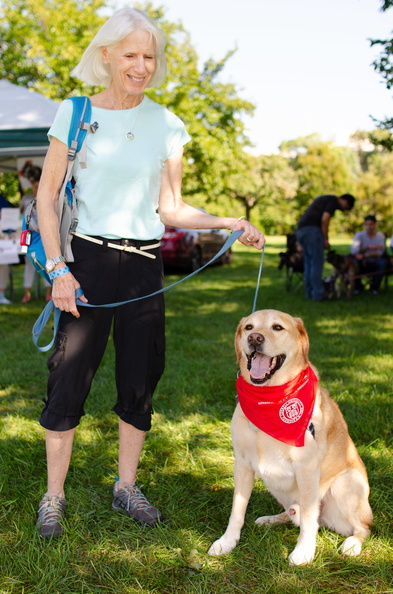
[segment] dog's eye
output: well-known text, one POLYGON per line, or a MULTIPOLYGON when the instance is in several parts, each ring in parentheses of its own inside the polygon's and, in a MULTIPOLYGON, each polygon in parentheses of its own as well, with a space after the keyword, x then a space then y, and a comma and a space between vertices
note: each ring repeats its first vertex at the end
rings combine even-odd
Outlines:
POLYGON ((247 326, 246 324, 245 330, 246 330, 248 331, 253 329, 253 325, 252 324, 248 324, 247 326))
POLYGON ((280 325, 278 324, 274 324, 276 325, 272 325, 274 326, 272 327, 274 331, 281 331, 285 329, 280 325))

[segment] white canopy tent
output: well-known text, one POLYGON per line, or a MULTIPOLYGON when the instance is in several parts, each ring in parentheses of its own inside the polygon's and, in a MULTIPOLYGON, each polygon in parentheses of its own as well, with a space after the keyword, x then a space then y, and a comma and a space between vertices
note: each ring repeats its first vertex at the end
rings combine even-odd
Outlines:
POLYGON ((52 123, 58 108, 58 103, 26 88, 13 84, 6 80, 0 80, 0 170, 5 172, 18 171, 26 160, 30 160, 36 163, 41 164, 48 148, 47 131, 52 123))

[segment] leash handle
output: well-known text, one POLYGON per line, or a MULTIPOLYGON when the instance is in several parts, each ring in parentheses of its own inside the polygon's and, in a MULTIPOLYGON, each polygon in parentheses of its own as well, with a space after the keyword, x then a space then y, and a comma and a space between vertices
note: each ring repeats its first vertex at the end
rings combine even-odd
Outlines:
MULTIPOLYGON (((58 327, 61 311, 55 307, 52 300, 47 303, 33 327, 32 332, 32 340, 37 349, 41 352, 45 352, 52 348, 54 342, 58 327), (53 337, 50 343, 43 347, 38 346, 38 341, 51 315, 54 310, 54 316, 53 337)), ((80 301, 79 297, 83 295, 83 291, 80 287, 75 293, 77 306, 92 307, 111 308, 116 307, 158 295, 165 292, 179 284, 189 279, 201 271, 223 255, 234 243, 242 234, 244 230, 237 230, 232 233, 221 248, 213 258, 204 265, 187 276, 172 284, 159 290, 144 296, 120 302, 98 305, 87 303, 80 301)))
POLYGON ((252 312, 253 314, 256 310, 256 306, 259 289, 260 282, 263 266, 264 253, 265 247, 265 243, 262 249, 261 254, 259 268, 257 281, 254 299, 253 305, 251 314, 252 312))

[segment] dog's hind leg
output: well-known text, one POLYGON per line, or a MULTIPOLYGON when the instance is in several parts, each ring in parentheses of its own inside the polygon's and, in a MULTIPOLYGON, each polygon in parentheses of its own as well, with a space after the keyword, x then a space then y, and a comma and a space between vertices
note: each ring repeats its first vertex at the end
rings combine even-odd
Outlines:
POLYGON ((209 555, 220 555, 230 552, 236 545, 240 538, 240 533, 244 523, 245 514, 254 484, 255 475, 253 471, 246 467, 243 462, 237 462, 235 457, 234 474, 234 481, 235 485, 231 516, 226 530, 222 537, 212 544, 208 552, 209 555))
POLYGON ((287 512, 283 512, 283 513, 271 516, 264 516, 260 517, 255 520, 255 524, 260 525, 268 525, 281 524, 286 523, 290 521, 290 517, 287 512))
POLYGON ((347 536, 341 547, 341 552, 347 556, 356 556, 360 554, 362 547, 364 541, 370 533, 369 527, 372 522, 372 512, 368 500, 369 487, 367 481, 355 468, 342 474, 337 477, 324 497, 322 502, 321 509, 320 524, 329 528, 342 535, 347 536))

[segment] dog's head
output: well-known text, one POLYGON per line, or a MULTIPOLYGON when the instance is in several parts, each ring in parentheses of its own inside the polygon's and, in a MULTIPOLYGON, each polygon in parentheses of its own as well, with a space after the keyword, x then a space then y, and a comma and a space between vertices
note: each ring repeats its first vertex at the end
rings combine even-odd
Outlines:
POLYGON ((329 250, 326 257, 327 262, 331 264, 335 268, 339 269, 345 266, 346 261, 346 257, 340 254, 339 254, 334 250, 329 250))
POLYGON ((247 382, 257 385, 279 385, 285 383, 294 377, 309 364, 308 356, 309 346, 308 336, 301 319, 276 310, 260 310, 241 320, 238 326, 235 337, 235 347, 239 366, 242 375, 247 382))

